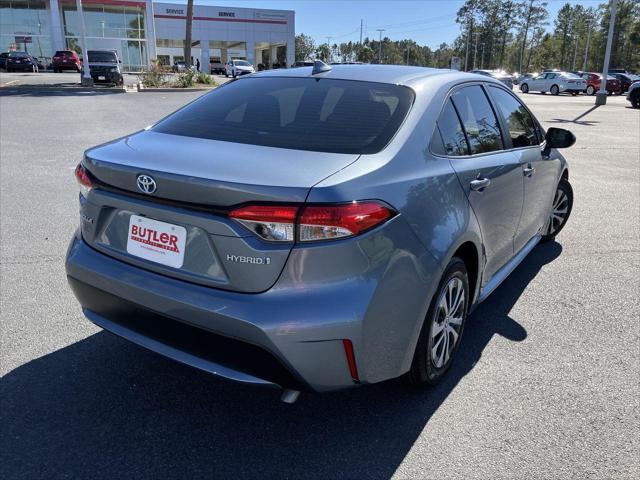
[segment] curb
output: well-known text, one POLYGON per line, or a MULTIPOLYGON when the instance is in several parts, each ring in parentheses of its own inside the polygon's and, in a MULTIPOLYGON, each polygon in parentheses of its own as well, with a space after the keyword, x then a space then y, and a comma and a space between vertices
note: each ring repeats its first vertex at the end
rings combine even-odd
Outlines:
POLYGON ((159 92, 189 92, 208 91, 214 89, 215 87, 208 88, 208 87, 183 88, 167 87, 162 88, 144 87, 138 83, 137 90, 139 93, 143 93, 148 92, 148 93, 159 92))
POLYGON ((0 91, 4 90, 19 91, 67 92, 71 93, 74 92, 93 92, 116 93, 126 93, 126 88, 100 87, 67 87, 52 85, 17 85, 6 85, 0 86, 0 91))

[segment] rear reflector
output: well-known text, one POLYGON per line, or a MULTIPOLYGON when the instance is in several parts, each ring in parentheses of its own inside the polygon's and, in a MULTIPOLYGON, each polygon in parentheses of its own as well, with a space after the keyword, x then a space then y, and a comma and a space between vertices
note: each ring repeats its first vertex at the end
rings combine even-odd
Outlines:
POLYGON ((345 352, 350 373, 353 381, 359 383, 359 379, 353 346, 351 340, 347 339, 343 339, 343 345, 345 352))
POLYGON ((93 188, 93 184, 91 180, 90 176, 87 170, 83 166, 80 162, 75 169, 75 176, 80 186, 81 193, 86 197, 89 191, 93 188))
POLYGON ((301 207, 295 206, 263 205, 251 205, 240 207, 230 212, 229 216, 239 222, 261 238, 270 241, 295 241, 297 232, 297 240, 301 242, 322 241, 354 236, 358 235, 379 225, 395 215, 394 211, 379 201, 354 201, 346 204, 320 205, 305 205, 299 213, 301 207))

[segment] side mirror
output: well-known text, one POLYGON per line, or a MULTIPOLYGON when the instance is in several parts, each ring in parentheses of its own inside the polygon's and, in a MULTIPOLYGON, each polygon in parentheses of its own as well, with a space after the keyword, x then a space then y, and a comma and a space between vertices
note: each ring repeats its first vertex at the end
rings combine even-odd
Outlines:
POLYGON ((575 144, 576 139, 575 135, 570 131, 565 129, 557 128, 552 127, 547 130, 545 138, 548 148, 566 148, 570 147, 575 144))

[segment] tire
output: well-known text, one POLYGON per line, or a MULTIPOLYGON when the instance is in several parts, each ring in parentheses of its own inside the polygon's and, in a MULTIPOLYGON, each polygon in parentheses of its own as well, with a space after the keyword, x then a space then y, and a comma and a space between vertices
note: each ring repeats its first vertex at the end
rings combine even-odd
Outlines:
POLYGON ((235 70, 233 70, 232 73, 232 77, 235 79, 237 76, 237 74, 235 70))
POLYGON ((594 95, 595 93, 595 88, 591 85, 589 85, 586 89, 586 93, 589 95, 594 95))
POLYGON ((631 96, 631 104, 633 108, 640 109, 640 91, 638 92, 634 92, 636 93, 631 96))
POLYGON ((520 86, 521 93, 527 94, 529 91, 529 89, 528 84, 525 83, 520 86))
POLYGON ((565 178, 561 179, 555 192, 551 211, 549 215, 548 224, 546 228, 546 232, 542 237, 542 241, 552 241, 564 227, 569 219, 572 210, 573 200, 573 191, 571 185, 565 178))
POLYGON ((578 92, 571 92, 572 97, 573 96, 577 96, 578 92))
POLYGON ((411 367, 406 376, 407 382, 414 386, 436 385, 446 373, 453 362, 461 341, 468 311, 470 294, 467 270, 463 261, 459 257, 454 257, 447 266, 431 303, 418 340, 411 367), (445 316, 442 306, 442 301, 455 305, 454 314, 459 313, 454 317, 445 316), (449 295, 450 284, 455 286, 452 292, 453 300, 449 295), (461 287, 459 303, 455 303, 461 287), (454 344, 451 349, 449 343, 453 338, 454 344), (455 334, 451 333, 451 329, 455 330, 455 334), (439 331, 433 331, 443 326, 439 331), (443 361, 440 365, 438 358, 443 361))
POLYGON ((556 85, 552 85, 550 91, 551 94, 554 95, 559 95, 559 87, 556 85))

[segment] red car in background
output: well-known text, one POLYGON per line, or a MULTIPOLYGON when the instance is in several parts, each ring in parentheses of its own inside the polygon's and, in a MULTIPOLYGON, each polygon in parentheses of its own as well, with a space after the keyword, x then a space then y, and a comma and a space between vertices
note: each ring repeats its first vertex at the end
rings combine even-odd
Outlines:
MULTIPOLYGON (((600 89, 602 76, 601 74, 592 72, 584 72, 579 75, 586 80, 587 84, 585 92, 589 95, 594 95, 600 89)), ((622 92, 621 82, 614 77, 608 75, 605 87, 608 94, 621 94, 622 92)))
POLYGON ((64 50, 62 51, 57 51, 53 57, 51 66, 54 72, 61 72, 64 70, 75 70, 76 72, 80 72, 82 67, 82 63, 78 55, 75 51, 69 50, 64 50))

